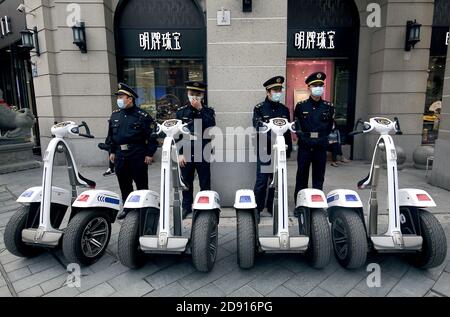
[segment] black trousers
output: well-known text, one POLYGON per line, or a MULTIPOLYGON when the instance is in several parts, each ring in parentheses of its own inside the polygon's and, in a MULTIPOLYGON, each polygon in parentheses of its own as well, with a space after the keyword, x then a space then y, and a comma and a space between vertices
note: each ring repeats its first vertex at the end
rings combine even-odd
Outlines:
POLYGON ((261 163, 258 159, 257 165, 257 169, 256 182, 254 187, 254 191, 257 207, 258 212, 262 212, 266 205, 270 213, 272 211, 274 196, 274 190, 272 189, 267 190, 269 182, 271 182, 273 178, 273 173, 263 173, 262 168, 266 169, 270 169, 270 162, 266 163, 261 163))
POLYGON ((202 162, 187 162, 184 167, 181 168, 181 172, 184 184, 188 187, 188 190, 183 192, 183 198, 182 207, 183 209, 192 210, 193 199, 193 185, 195 173, 196 170, 199 178, 200 191, 211 189, 211 182, 210 163, 204 161, 202 162))
POLYGON ((342 151, 341 146, 339 142, 335 142, 335 143, 328 144, 327 148, 327 152, 328 151, 332 153, 332 160, 333 162, 337 162, 337 158, 338 156, 342 156, 342 151))
POLYGON ((133 190, 133 181, 135 182, 137 190, 141 190, 148 189, 148 165, 144 163, 145 155, 141 154, 125 157, 121 155, 116 155, 115 162, 115 171, 119 184, 123 201, 125 202, 128 196, 133 190))
POLYGON ((316 189, 323 190, 323 186, 326 167, 327 150, 326 145, 319 144, 312 146, 305 146, 303 145, 299 146, 298 156, 297 158, 298 168, 296 178, 295 194, 294 198, 296 202, 298 192, 308 187, 309 173, 310 167, 312 164, 312 187, 316 189))

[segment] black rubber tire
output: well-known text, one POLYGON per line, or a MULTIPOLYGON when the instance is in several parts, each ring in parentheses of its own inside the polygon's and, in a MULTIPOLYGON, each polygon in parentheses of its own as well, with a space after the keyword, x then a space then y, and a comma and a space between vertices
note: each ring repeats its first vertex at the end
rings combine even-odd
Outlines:
MULTIPOLYGON (((25 229, 26 223, 30 208, 30 205, 26 205, 21 208, 15 212, 8 222, 5 228, 4 235, 4 243, 7 250, 12 254, 19 257, 34 257, 40 254, 45 250, 41 247, 35 247, 25 244, 22 240, 22 230, 25 229)), ((39 208, 39 204, 37 208, 39 208)))
POLYGON ((255 262, 256 246, 256 232, 255 221, 254 217, 253 212, 247 211, 241 211, 237 210, 237 259, 239 267, 243 269, 249 269, 253 267, 255 262))
POLYGON ((139 223, 140 219, 139 215, 139 211, 131 211, 122 222, 118 238, 118 257, 120 262, 124 265, 132 269, 137 269, 141 267, 145 264, 145 253, 140 249, 139 238, 140 238, 139 231, 139 223))
POLYGON ((436 267, 443 263, 447 254, 447 242, 444 230, 439 222, 434 215, 427 211, 418 209, 423 242, 422 249, 423 250, 411 256, 411 261, 413 265, 419 268, 424 269, 436 267))
POLYGON ((343 268, 354 269, 362 267, 366 263, 368 250, 367 236, 363 221, 359 215, 353 211, 342 208, 335 211, 331 226, 332 239, 334 252, 337 260, 343 268), (336 238, 339 233, 339 239, 344 235, 339 244, 343 245, 344 253, 339 253, 340 250, 336 243, 336 238))
POLYGON ((320 269, 326 267, 330 263, 331 257, 331 234, 326 211, 322 209, 311 209, 311 223, 310 240, 308 249, 306 253, 306 257, 309 264, 316 269, 320 269))
POLYGON ((214 265, 217 254, 218 240, 218 221, 216 213, 213 211, 201 211, 196 215, 192 225, 192 258, 194 267, 201 272, 207 272, 211 271, 214 265), (215 249, 211 249, 211 243, 214 248, 215 249))
POLYGON ((90 265, 96 262, 105 252, 111 236, 111 226, 110 219, 106 214, 95 209, 86 209, 76 214, 69 222, 64 232, 62 245, 62 249, 65 257, 70 263, 77 263, 81 265, 90 265), (108 231, 105 243, 100 252, 96 255, 92 257, 88 257, 83 253, 81 240, 82 240, 83 233, 87 225, 95 218, 104 218, 107 224, 108 231))

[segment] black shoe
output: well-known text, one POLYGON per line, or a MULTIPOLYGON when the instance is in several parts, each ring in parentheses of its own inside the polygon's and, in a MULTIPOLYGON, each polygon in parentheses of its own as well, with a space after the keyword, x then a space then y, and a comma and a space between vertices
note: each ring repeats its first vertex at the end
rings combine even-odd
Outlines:
POLYGON ((183 220, 187 218, 188 215, 192 213, 192 210, 188 209, 183 209, 182 212, 182 218, 183 220))
POLYGON ((104 177, 109 176, 115 174, 114 170, 111 169, 111 168, 107 168, 109 169, 103 173, 103 176, 106 176, 104 177))
POLYGON ((128 212, 129 211, 123 210, 121 211, 117 214, 117 220, 121 220, 125 218, 128 212))

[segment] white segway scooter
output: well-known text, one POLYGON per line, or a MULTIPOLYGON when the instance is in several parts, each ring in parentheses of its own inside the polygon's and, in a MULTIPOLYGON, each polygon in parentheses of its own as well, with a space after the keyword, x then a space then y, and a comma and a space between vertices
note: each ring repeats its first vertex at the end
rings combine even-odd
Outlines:
POLYGON ((56 124, 50 129, 54 137, 50 142, 43 156, 44 165, 42 186, 29 188, 16 200, 25 206, 15 213, 9 221, 5 229, 4 236, 5 245, 8 251, 17 256, 24 257, 34 256, 42 252, 43 248, 55 248, 62 242, 63 253, 68 261, 85 265, 91 264, 100 258, 105 251, 111 235, 111 223, 113 223, 120 208, 121 201, 118 195, 110 191, 93 189, 84 191, 78 196, 77 187, 95 188, 96 183, 85 178, 78 172, 72 152, 64 139, 70 134, 89 138, 93 138, 86 123, 78 125, 74 122, 69 121, 56 124), (53 167, 56 153, 62 153, 66 156, 68 173, 71 186, 71 192, 52 185, 53 167), (69 220, 66 228, 62 228, 63 220, 68 212, 70 213, 69 220), (80 128, 85 128, 86 134, 80 133, 80 128))
POLYGON ((259 216, 257 212, 254 192, 250 190, 240 190, 236 192, 234 205, 237 215, 237 239, 238 261, 239 267, 247 269, 253 267, 256 252, 277 253, 306 253, 309 263, 316 268, 322 268, 329 264, 331 256, 331 235, 326 210, 328 206, 323 192, 315 189, 305 189, 299 192, 297 197, 295 214, 299 221, 299 236, 291 236, 289 230, 289 219, 286 150, 284 135, 289 130, 295 133, 295 123, 289 123, 285 118, 274 118, 267 123, 261 122, 265 127, 262 133, 268 133, 272 131, 276 136, 276 141, 273 147, 273 180, 270 186, 275 189, 275 196, 273 208, 273 236, 260 236, 258 225, 259 216))
POLYGON ((213 191, 202 191, 197 194, 194 202, 192 223, 191 238, 183 236, 180 191, 186 188, 182 181, 180 168, 177 162, 178 152, 175 142, 175 136, 181 134, 191 134, 184 123, 180 120, 172 119, 158 125, 156 134, 165 133, 165 139, 162 147, 161 170, 161 182, 160 195, 154 191, 144 190, 132 192, 128 197, 124 205, 129 211, 121 226, 118 241, 118 255, 121 263, 131 268, 138 268, 144 264, 144 253, 171 254, 191 253, 194 266, 198 271, 207 272, 212 269, 217 255, 218 233, 218 227, 220 212, 219 195, 213 191), (173 209, 170 205, 172 188, 173 186, 173 209))
POLYGON ((371 188, 368 206, 368 222, 366 227, 364 219, 363 206, 357 192, 346 190, 336 190, 328 193, 329 215, 332 226, 333 245, 338 262, 346 268, 359 268, 365 263, 368 249, 372 249, 378 252, 409 253, 413 264, 420 268, 432 268, 440 265, 446 257, 447 245, 445 234, 442 227, 436 218, 429 212, 424 209, 437 206, 427 191, 412 188, 398 189, 397 154, 393 139, 389 134, 393 133, 402 134, 397 117, 392 121, 386 118, 376 117, 363 123, 360 119, 351 135, 374 132, 380 135, 375 147, 369 175, 358 183, 358 189, 371 188), (388 198, 388 226, 387 231, 381 234, 378 233, 378 204, 377 191, 381 162, 381 156, 385 156, 387 168, 388 198), (356 131, 360 124, 364 125, 362 131, 356 131))

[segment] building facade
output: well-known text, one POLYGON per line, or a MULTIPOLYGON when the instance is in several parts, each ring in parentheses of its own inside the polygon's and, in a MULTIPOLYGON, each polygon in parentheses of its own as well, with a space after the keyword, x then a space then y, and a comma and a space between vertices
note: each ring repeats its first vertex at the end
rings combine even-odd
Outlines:
MULTIPOLYGON (((274 75, 286 76, 286 104, 292 112, 296 102, 306 97, 305 77, 311 72, 321 70, 328 74, 325 97, 336 105, 336 120, 346 145, 345 150, 356 159, 368 159, 376 137, 354 139, 347 137, 357 119, 380 115, 399 118, 404 134, 395 138, 404 150, 408 161, 412 160, 414 150, 423 143, 436 143, 440 146, 441 136, 446 137, 442 121, 424 122, 424 115, 438 106, 434 103, 448 99, 448 59, 447 55, 450 8, 450 0, 397 1, 393 0, 252 0, 87 0, 79 1, 49 0, 24 0, 28 29, 37 26, 41 55, 37 56, 32 52, 36 109, 39 120, 40 140, 44 149, 51 137, 50 128, 53 122, 65 120, 87 121, 96 139, 73 139, 75 154, 83 165, 106 164, 107 156, 96 148, 96 144, 103 141, 107 132, 107 122, 115 103, 113 96, 118 80, 134 86, 140 95, 139 104, 159 120, 172 117, 178 106, 186 102, 184 80, 203 80, 208 82, 207 103, 215 108, 217 123, 227 138, 214 150, 218 153, 228 150, 246 157, 252 156, 251 138, 244 142, 234 142, 236 131, 226 127, 250 127, 254 106, 265 98, 262 82, 274 75), (407 21, 416 21, 420 26, 420 41, 409 51, 405 50, 407 21), (87 53, 82 53, 74 43, 72 26, 80 20, 85 23, 87 53)), ((220 192, 225 203, 230 205, 236 188, 253 187, 256 163, 235 161, 213 163, 213 187, 220 192)))

